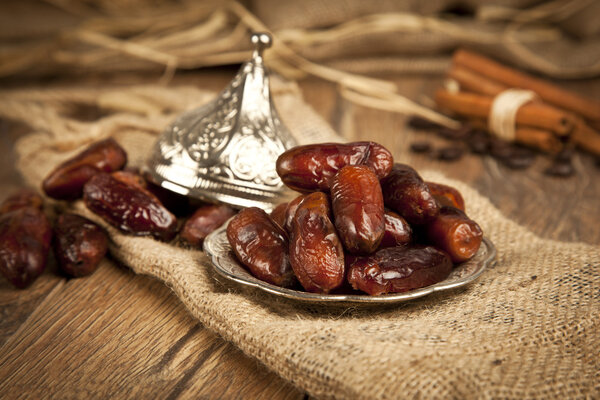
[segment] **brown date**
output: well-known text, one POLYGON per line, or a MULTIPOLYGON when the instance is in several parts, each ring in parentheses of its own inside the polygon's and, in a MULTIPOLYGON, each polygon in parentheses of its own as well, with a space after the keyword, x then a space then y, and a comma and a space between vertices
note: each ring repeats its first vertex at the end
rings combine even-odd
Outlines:
POLYGON ((389 293, 403 292, 431 285, 441 281, 449 275, 452 269, 452 263, 447 254, 431 246, 424 247, 396 247, 381 249, 371 256, 359 258, 349 267, 348 280, 354 289, 363 291, 371 295, 379 295, 389 293))
POLYGON ((102 228, 93 222, 81 216, 74 214, 61 214, 57 220, 54 229, 54 252, 60 268, 64 272, 68 275, 74 277, 80 277, 92 274, 97 268, 102 259, 107 252, 108 240, 106 233, 102 228))
POLYGON ((343 167, 347 165, 365 165, 371 168, 380 179, 388 175, 393 165, 393 158, 390 152, 382 146, 373 142, 355 142, 346 144, 336 143, 325 143, 300 146, 290 149, 279 156, 276 163, 276 170, 283 182, 290 188, 303 192, 318 191, 328 191, 330 187, 330 182, 334 175, 343 167))
POLYGON ((288 241, 285 232, 262 210, 256 207, 250 207, 239 212, 230 222, 226 231, 228 240, 238 260, 257 278, 275 285, 286 287, 292 285, 295 281, 288 254, 288 241))
POLYGON ((148 194, 135 185, 127 184, 106 173, 100 173, 91 178, 84 186, 83 193, 84 201, 88 209, 102 217, 108 222, 122 231, 139 235, 152 235, 163 240, 170 240, 176 235, 177 223, 175 216, 168 211, 155 197, 148 194))
POLYGON ((439 183, 431 182, 426 182, 427 185, 431 193, 434 197, 440 206, 451 206, 459 209, 464 212, 465 208, 464 200, 460 192, 456 189, 450 186, 439 183))
POLYGON ((384 200, 386 206, 399 214, 411 224, 420 225, 429 221, 439 213, 439 207, 428 187, 416 171, 410 166, 403 164, 394 164, 391 173, 385 178, 381 182, 384 200))
POLYGON ((223 204, 219 205, 207 205, 199 208, 188 218, 183 227, 180 235, 183 240, 194 246, 201 247, 205 238, 216 229, 223 225, 227 220, 235 215, 237 211, 226 205, 223 204))
POLYGON ((42 198, 38 193, 31 189, 27 188, 24 188, 19 190, 7 198, 0 206, 0 215, 15 210, 26 207, 31 207, 39 209, 42 209, 43 202, 42 198))
POLYGON ((52 228, 44 213, 38 208, 29 206, 10 211, 0 215, 0 271, 16 288, 25 288, 35 280, 45 269, 52 235, 52 228))
POLYGON ((127 157, 126 153, 114 139, 111 138, 96 142, 74 157, 63 162, 50 173, 43 181, 42 186, 45 193, 52 198, 64 200, 73 200, 81 197, 84 184, 93 176, 101 172, 112 172, 120 169, 127 163, 127 157))
POLYGON ((377 249, 382 239, 385 230, 383 197, 378 178, 368 166, 345 166, 334 176, 331 182, 331 197, 334 219, 338 234, 346 250, 351 253, 360 254, 370 254, 377 249))
POLYGON ((429 242, 433 245, 449 254, 453 262, 457 263, 465 261, 474 256, 478 250, 481 244, 483 234, 481 229, 478 224, 469 218, 461 211, 453 207, 443 206, 440 211, 439 215, 432 220, 425 228, 426 236, 429 242))
POLYGON ((304 289, 310 292, 327 293, 341 285, 344 279, 345 268, 343 248, 330 217, 331 212, 327 195, 321 192, 315 192, 306 196, 299 205, 293 218, 289 250, 291 264, 295 274, 304 289))
POLYGON ((407 245, 412 241, 412 229, 405 219, 396 213, 386 209, 384 218, 385 222, 385 231, 379 247, 380 249, 389 247, 393 247, 407 245))
POLYGON ((121 182, 138 188, 148 194, 155 197, 155 196, 148 191, 146 182, 142 176, 138 173, 130 171, 116 171, 111 174, 113 177, 121 182))
POLYGON ((278 205, 271 211, 270 216, 273 220, 275 222, 281 227, 284 228, 285 226, 286 209, 287 209, 289 203, 285 202, 278 205))
POLYGON ((307 196, 305 195, 300 195, 288 203, 285 214, 284 228, 288 235, 291 231, 294 217, 297 209, 302 200, 307 196))

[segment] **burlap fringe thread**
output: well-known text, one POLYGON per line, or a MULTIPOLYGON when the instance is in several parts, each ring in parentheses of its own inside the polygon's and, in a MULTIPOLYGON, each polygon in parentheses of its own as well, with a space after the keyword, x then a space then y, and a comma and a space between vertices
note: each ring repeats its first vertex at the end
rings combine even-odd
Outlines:
MULTIPOLYGON (((340 69, 313 62, 300 55, 302 49, 315 44, 330 44, 366 33, 393 34, 397 32, 436 32, 442 35, 481 44, 503 43, 522 59, 542 71, 565 77, 591 76, 600 73, 600 62, 584 68, 562 69, 545 61, 527 49, 523 44, 561 38, 561 33, 557 29, 529 27, 537 22, 548 20, 580 10, 588 4, 587 0, 556 1, 526 10, 489 10, 484 17, 491 20, 508 19, 512 21, 505 31, 496 33, 476 31, 469 27, 438 18, 406 13, 377 14, 361 17, 323 30, 289 29, 273 32, 244 6, 238 2, 212 3, 185 2, 178 8, 171 5, 160 7, 143 7, 144 1, 135 2, 139 9, 151 9, 141 16, 129 17, 119 16, 119 5, 100 1, 101 7, 112 12, 113 16, 101 16, 85 3, 66 0, 46 0, 83 19, 77 27, 67 29, 54 38, 44 38, 32 44, 5 49, 0 56, 0 76, 9 76, 40 68, 56 72, 68 67, 90 71, 129 70, 142 70, 157 65, 165 67, 162 82, 168 82, 177 68, 186 69, 243 62, 250 55, 246 43, 250 31, 267 31, 274 36, 274 46, 266 55, 268 65, 285 76, 296 78, 309 74, 338 84, 344 97, 363 106, 420 116, 448 127, 459 127, 457 122, 399 94, 398 89, 392 82, 347 72, 340 69)), ((400 64, 413 71, 420 66, 413 61, 393 59, 394 69, 400 64)), ((424 64, 427 70, 446 68, 446 62, 434 59, 424 64)), ((360 69, 361 63, 351 60, 348 67, 360 69)), ((374 63, 381 69, 385 64, 374 63)))

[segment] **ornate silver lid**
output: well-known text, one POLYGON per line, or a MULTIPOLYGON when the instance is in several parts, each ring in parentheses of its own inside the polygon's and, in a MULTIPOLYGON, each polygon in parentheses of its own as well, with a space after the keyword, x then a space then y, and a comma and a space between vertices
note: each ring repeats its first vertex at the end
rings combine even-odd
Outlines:
POLYGON ((238 207, 256 206, 269 209, 290 195, 276 173, 275 162, 279 154, 296 145, 296 141, 280 120, 271 98, 268 73, 263 62, 262 51, 271 46, 271 37, 264 33, 254 33, 251 38, 255 48, 251 60, 245 63, 235 77, 216 99, 202 107, 184 113, 165 129, 155 146, 146 170, 146 175, 156 183, 169 190, 206 201, 219 201, 238 207))

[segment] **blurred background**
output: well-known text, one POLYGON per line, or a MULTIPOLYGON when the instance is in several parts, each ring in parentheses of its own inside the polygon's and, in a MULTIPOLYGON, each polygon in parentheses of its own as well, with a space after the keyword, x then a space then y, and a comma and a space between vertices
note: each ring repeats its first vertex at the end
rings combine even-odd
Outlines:
POLYGON ((239 63, 248 57, 248 31, 269 29, 277 39, 276 50, 268 54, 271 67, 289 77, 299 77, 311 71, 297 56, 318 64, 346 71, 368 74, 401 73, 440 74, 448 67, 451 52, 461 46, 466 46, 518 67, 555 78, 582 78, 600 75, 600 3, 593 0, 540 1, 536 0, 434 0, 430 1, 396 0, 363 1, 359 0, 322 1, 318 0, 293 1, 259 0, 238 2, 175 0, 42 0, 8 1, 0 3, 0 77, 42 77, 99 72, 132 71, 159 71, 169 76, 173 71, 239 63))

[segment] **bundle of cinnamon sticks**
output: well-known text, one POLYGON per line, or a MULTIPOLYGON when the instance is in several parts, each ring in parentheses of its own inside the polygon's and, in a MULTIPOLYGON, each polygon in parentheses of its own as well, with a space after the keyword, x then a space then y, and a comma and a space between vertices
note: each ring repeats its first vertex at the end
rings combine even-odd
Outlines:
POLYGON ((477 53, 465 50, 459 50, 454 53, 452 66, 447 74, 450 79, 458 83, 459 91, 441 89, 436 92, 435 101, 440 108, 468 120, 470 124, 478 128, 487 129, 488 121, 494 97, 510 88, 529 89, 537 94, 539 99, 521 106, 516 114, 515 141, 556 155, 567 143, 574 143, 579 147, 600 157, 600 134, 596 129, 600 128, 600 102, 583 97, 563 89, 551 83, 498 63, 477 53))

